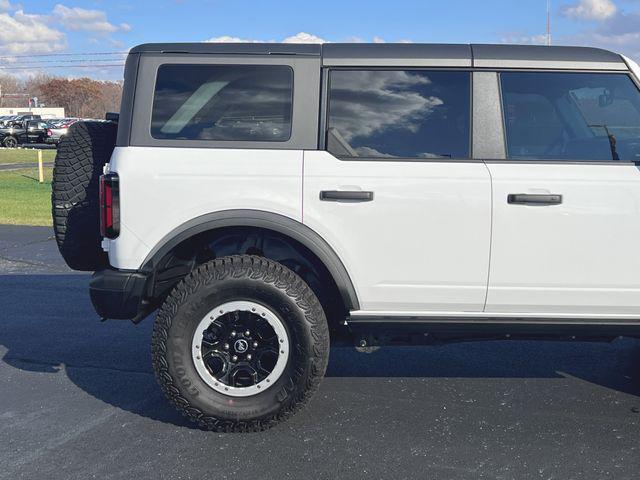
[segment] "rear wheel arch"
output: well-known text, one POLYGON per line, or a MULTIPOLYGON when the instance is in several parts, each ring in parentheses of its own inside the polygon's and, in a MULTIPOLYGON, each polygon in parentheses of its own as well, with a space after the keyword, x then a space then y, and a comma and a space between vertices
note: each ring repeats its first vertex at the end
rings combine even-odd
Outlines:
MULTIPOLYGON (((325 269, 340 297, 341 303, 346 313, 360 308, 355 288, 344 265, 334 250, 322 237, 309 227, 289 217, 265 211, 242 209, 244 210, 228 210, 207 214, 193 219, 176 228, 164 237, 147 256, 143 263, 141 270, 154 275, 156 287, 161 281, 158 274, 160 270, 172 271, 168 263, 174 254, 181 248, 198 248, 198 242, 241 229, 258 232, 270 232, 279 236, 283 239, 290 239, 295 246, 302 246, 312 256, 309 260, 320 264, 325 269), (188 245, 192 241, 197 242, 193 245, 188 245)), ((193 270, 200 262, 195 262, 186 267, 193 270)), ((254 254, 259 252, 248 252, 254 254)))

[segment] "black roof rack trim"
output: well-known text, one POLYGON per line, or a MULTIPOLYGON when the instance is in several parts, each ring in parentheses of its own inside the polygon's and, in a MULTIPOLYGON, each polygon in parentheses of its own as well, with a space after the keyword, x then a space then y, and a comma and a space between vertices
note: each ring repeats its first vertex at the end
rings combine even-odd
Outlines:
POLYGON ((410 43, 386 43, 382 44, 366 43, 287 44, 283 43, 201 43, 152 43, 139 45, 131 49, 129 53, 202 54, 233 55, 296 55, 321 57, 324 65, 334 66, 347 65, 402 65, 428 65, 465 66, 483 68, 510 68, 545 67, 545 62, 551 69, 564 65, 568 68, 587 68, 591 66, 597 69, 627 69, 626 64, 620 55, 603 49, 587 47, 492 44, 432 44, 410 43))

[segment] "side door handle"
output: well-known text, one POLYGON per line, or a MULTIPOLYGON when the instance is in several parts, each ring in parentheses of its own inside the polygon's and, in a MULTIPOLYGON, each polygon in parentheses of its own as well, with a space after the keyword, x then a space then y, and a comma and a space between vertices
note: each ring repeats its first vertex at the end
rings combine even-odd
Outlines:
POLYGON ((561 194, 509 194, 507 200, 509 204, 536 205, 557 205, 562 204, 563 198, 561 194))
POLYGON ((360 202, 369 202, 374 200, 374 192, 370 191, 350 191, 329 190, 320 192, 320 201, 328 201, 349 203, 360 202))

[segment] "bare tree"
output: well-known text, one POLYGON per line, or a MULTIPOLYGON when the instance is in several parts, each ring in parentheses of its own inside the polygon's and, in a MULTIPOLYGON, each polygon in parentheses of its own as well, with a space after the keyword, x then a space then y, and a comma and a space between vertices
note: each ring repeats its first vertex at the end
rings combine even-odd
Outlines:
POLYGON ((16 107, 26 105, 27 97, 13 96, 17 94, 21 95, 24 94, 24 84, 14 77, 8 75, 0 74, 0 107, 16 107))
POLYGON ((122 88, 121 83, 98 81, 87 78, 73 79, 53 78, 38 86, 41 92, 41 99, 49 106, 64 106, 68 116, 83 117, 103 118, 107 111, 118 111, 122 88))
POLYGON ((87 78, 70 79, 43 74, 39 74, 24 81, 9 75, 0 75, 0 85, 2 96, 0 100, 1 106, 8 107, 27 107, 28 97, 38 97, 40 103, 52 107, 64 107, 68 116, 87 118, 104 118, 105 113, 109 111, 119 111, 122 92, 122 82, 100 81, 87 78), (17 94, 17 96, 9 96, 5 94, 17 94))

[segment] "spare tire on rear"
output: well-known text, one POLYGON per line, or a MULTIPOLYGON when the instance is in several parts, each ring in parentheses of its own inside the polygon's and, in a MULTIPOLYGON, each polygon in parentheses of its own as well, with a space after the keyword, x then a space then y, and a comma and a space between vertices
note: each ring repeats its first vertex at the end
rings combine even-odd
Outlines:
POLYGON ((108 265, 107 256, 101 247, 99 195, 99 178, 103 171, 104 164, 108 162, 115 146, 117 129, 117 125, 109 122, 87 121, 78 122, 71 126, 68 133, 59 143, 53 172, 52 193, 52 210, 54 231, 59 250, 68 266, 75 270, 92 271, 101 269, 108 265))

